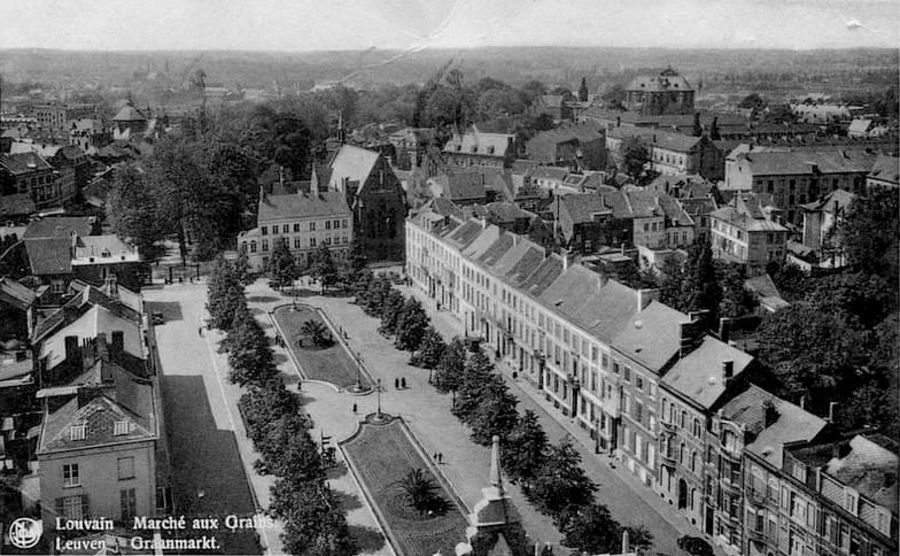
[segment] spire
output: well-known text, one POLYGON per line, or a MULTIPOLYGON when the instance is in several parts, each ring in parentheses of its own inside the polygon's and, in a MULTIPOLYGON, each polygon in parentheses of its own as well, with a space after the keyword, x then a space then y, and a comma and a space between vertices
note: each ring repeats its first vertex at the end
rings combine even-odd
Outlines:
POLYGON ((500 463, 499 440, 499 435, 494 435, 492 439, 491 465, 490 472, 490 482, 492 486, 496 488, 502 496, 503 488, 500 463))

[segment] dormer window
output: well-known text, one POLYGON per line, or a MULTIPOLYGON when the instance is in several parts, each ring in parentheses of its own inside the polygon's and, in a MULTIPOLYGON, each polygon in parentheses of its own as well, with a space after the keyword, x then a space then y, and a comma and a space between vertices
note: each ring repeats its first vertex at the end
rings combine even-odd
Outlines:
POLYGON ((116 421, 114 424, 114 436, 118 436, 127 435, 129 432, 129 422, 124 420, 120 421, 116 421))
POLYGON ((85 440, 86 432, 86 425, 82 423, 70 425, 69 436, 70 441, 80 441, 85 440))

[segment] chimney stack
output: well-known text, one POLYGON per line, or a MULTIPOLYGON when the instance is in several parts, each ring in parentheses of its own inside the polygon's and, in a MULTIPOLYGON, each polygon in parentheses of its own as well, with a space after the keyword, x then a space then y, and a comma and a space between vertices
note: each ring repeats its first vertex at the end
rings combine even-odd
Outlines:
POLYGON ((726 317, 721 317, 719 321, 719 328, 718 332, 719 340, 724 343, 728 343, 730 339, 730 334, 731 326, 733 319, 726 317))
POLYGON ((649 305, 651 301, 656 300, 659 293, 657 289, 636 289, 637 299, 637 310, 641 311, 649 305))
POLYGON ((682 358, 689 354, 697 345, 702 334, 702 325, 697 321, 693 319, 689 321, 680 323, 680 342, 679 357, 682 358))

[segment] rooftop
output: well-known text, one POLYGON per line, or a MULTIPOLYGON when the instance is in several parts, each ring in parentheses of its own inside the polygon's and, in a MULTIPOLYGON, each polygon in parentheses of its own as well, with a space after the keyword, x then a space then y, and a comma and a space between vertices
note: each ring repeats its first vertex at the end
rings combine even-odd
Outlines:
POLYGON ((277 195, 265 195, 259 200, 258 219, 259 225, 277 221, 315 217, 338 216, 349 217, 351 213, 343 193, 336 191, 327 191, 314 195, 304 193, 277 195))
POLYGON ((730 362, 732 366, 732 378, 741 374, 754 359, 748 354, 710 336, 705 336, 701 344, 678 361, 662 378, 662 382, 691 400, 708 409, 715 405, 728 386, 728 379, 725 375, 725 363, 730 362))

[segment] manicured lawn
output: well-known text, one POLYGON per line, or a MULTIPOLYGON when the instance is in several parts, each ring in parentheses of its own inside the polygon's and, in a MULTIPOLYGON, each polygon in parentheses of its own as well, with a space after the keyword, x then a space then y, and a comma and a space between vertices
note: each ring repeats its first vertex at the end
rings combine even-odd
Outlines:
MULTIPOLYGON (((306 379, 317 380, 331 383, 340 388, 348 388, 357 384, 357 364, 338 341, 327 347, 300 347, 302 325, 310 319, 326 325, 316 310, 306 305, 297 305, 296 312, 290 307, 282 307, 274 310, 274 316, 280 328, 284 331, 289 348, 299 364, 306 379)), ((363 372, 359 377, 364 388, 370 386, 366 376, 363 372)))
POLYGON ((439 552, 446 555, 455 553, 455 544, 465 541, 466 519, 460 507, 453 502, 452 494, 443 486, 439 492, 446 502, 446 511, 438 515, 427 516, 418 514, 409 508, 401 498, 403 492, 398 483, 413 469, 423 469, 437 484, 442 485, 414 446, 404 425, 398 419, 384 425, 364 425, 360 433, 342 444, 344 451, 359 479, 363 483, 384 527, 388 529, 397 553, 401 555, 430 555, 439 552))

